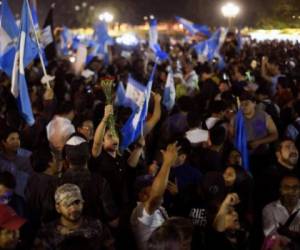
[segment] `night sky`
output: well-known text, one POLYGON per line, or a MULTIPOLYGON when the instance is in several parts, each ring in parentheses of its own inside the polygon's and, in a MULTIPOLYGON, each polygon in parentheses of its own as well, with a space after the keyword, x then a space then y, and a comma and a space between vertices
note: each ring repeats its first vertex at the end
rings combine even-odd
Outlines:
MULTIPOLYGON (((142 22, 143 16, 153 14, 160 20, 173 20, 174 16, 177 15, 182 16, 195 22, 212 25, 219 25, 224 24, 224 20, 221 15, 220 8, 224 1, 220 0, 108 0, 54 0, 37 0, 40 22, 43 22, 49 7, 52 2, 56 2, 57 8, 55 15, 55 23, 59 25, 64 24, 69 25, 73 23, 74 25, 75 13, 74 6, 78 4, 81 5, 84 1, 88 3, 88 6, 95 6, 97 12, 102 8, 111 8, 116 14, 118 21, 125 21, 133 23, 137 23, 142 22)), ((272 2, 272 0, 237 0, 235 1, 241 5, 242 11, 241 15, 237 22, 241 25, 251 25, 255 22, 258 15, 262 9, 268 9, 272 2)), ((22 0, 8 0, 10 4, 15 12, 20 12, 22 0)))

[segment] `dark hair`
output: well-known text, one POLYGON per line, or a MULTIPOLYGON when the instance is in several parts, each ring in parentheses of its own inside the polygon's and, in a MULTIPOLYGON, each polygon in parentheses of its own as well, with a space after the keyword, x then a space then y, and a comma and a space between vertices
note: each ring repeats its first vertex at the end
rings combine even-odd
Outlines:
POLYGON ((65 144, 64 149, 64 153, 65 157, 73 166, 77 166, 81 167, 85 165, 90 157, 89 146, 88 142, 87 142, 85 137, 79 133, 75 133, 70 136, 69 140, 74 137, 78 137, 84 139, 84 142, 81 143, 77 145, 71 145, 65 144))
POLYGON ((283 176, 282 177, 280 180, 280 186, 281 186, 284 179, 289 178, 293 178, 298 180, 299 181, 300 181, 299 177, 295 174, 291 173, 287 174, 286 174, 283 176))
POLYGON ((295 114, 296 112, 299 117, 300 115, 300 100, 298 100, 293 104, 293 108, 295 112, 295 114))
POLYGON ((218 126, 214 126, 211 130, 210 128, 210 139, 212 143, 212 144, 217 146, 221 145, 225 142, 226 138, 226 131, 224 127, 220 125, 216 125, 218 126))
POLYGON ((181 136, 180 137, 176 137, 171 140, 170 139, 170 143, 173 143, 177 141, 177 145, 181 147, 180 148, 178 154, 184 154, 189 155, 191 151, 192 147, 191 148, 191 144, 188 139, 185 138, 181 136))
POLYGON ((81 128, 83 125, 85 121, 91 121, 93 122, 92 118, 86 115, 79 115, 78 117, 77 115, 73 121, 73 125, 74 123, 75 128, 81 128))
POLYGON ((183 96, 179 98, 177 102, 178 105, 180 110, 185 112, 189 112, 187 111, 191 110, 192 106, 192 102, 193 103, 190 97, 186 96, 183 96))
POLYGON ((19 133, 18 129, 11 127, 7 126, 1 131, 0 135, 1 141, 6 141, 10 134, 14 133, 18 133, 19 135, 19 133))
POLYGON ((148 241, 147 248, 149 250, 177 250, 188 249, 191 247, 193 228, 191 221, 188 219, 179 217, 175 217, 169 219, 160 227, 154 231, 148 241))
POLYGON ((16 181, 14 176, 9 172, 5 171, 6 172, 0 172, 0 184, 1 184, 8 188, 13 189, 16 187, 16 181))
POLYGON ((32 168, 37 172, 43 172, 49 167, 49 163, 52 162, 53 158, 53 156, 51 153, 51 151, 48 145, 43 145, 45 146, 41 146, 38 150, 34 151, 32 155, 31 156, 31 160, 32 168))
POLYGON ((239 99, 240 97, 240 101, 246 101, 248 100, 252 102, 256 102, 256 100, 254 96, 255 95, 253 95, 248 92, 244 91, 240 94, 239 99))
POLYGON ((68 101, 65 102, 59 105, 57 112, 57 114, 67 114, 74 110, 72 102, 68 101))
POLYGON ((238 186, 246 180, 247 180, 249 176, 247 172, 246 172, 242 166, 236 165, 228 165, 224 170, 224 171, 228 168, 230 167, 234 169, 236 174, 236 178, 234 184, 234 185, 238 187, 238 186))
POLYGON ((219 113, 226 110, 227 107, 225 106, 227 106, 225 102, 223 101, 215 101, 211 102, 209 109, 210 109, 210 113, 219 113))
POLYGON ((276 148, 275 152, 279 152, 280 151, 282 147, 282 143, 287 141, 291 141, 291 142, 295 143, 292 139, 288 138, 284 138, 276 144, 276 148))

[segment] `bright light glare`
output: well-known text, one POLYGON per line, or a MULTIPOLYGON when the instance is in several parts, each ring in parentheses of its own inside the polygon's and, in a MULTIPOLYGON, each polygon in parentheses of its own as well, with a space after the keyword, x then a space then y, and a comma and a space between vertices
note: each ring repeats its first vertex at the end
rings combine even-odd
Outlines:
POLYGON ((114 17, 111 13, 107 12, 103 12, 105 13, 101 13, 99 16, 99 20, 102 21, 109 23, 113 21, 114 17))
POLYGON ((69 59, 71 63, 75 63, 76 59, 74 56, 71 56, 69 59))
POLYGON ((251 31, 250 35, 252 39, 256 39, 258 41, 272 40, 287 41, 291 41, 295 43, 298 42, 300 42, 300 38, 299 33, 291 34, 284 34, 279 30, 257 30, 252 32, 251 31))
POLYGON ((230 3, 225 4, 221 9, 223 16, 229 18, 235 18, 240 12, 240 8, 239 6, 235 4, 230 2, 230 3))
POLYGON ((137 38, 134 34, 126 33, 128 34, 125 34, 117 38, 116 41, 118 44, 122 44, 126 46, 134 46, 138 45, 139 42, 137 38))

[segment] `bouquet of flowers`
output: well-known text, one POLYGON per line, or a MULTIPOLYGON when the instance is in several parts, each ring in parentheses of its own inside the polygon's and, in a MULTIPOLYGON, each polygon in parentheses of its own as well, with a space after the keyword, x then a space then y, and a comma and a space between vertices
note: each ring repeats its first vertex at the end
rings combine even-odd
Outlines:
MULTIPOLYGON (((104 77, 102 78, 101 79, 101 87, 105 95, 106 99, 106 103, 107 105, 111 104, 112 106, 113 102, 113 83, 115 79, 114 77, 104 77)), ((117 137, 118 135, 115 125, 115 119, 114 115, 110 115, 110 116, 108 119, 108 124, 107 124, 109 129, 112 134, 113 135, 117 137)))

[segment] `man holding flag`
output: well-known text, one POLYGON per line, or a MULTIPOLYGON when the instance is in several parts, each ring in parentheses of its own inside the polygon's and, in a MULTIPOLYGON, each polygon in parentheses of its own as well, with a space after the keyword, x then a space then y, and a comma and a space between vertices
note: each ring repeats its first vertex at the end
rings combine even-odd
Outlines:
POLYGON ((256 102, 254 97, 250 93, 244 92, 240 97, 241 106, 241 110, 232 121, 231 131, 235 139, 236 145, 242 154, 243 158, 243 165, 248 171, 247 160, 247 151, 248 149, 250 160, 250 170, 254 176, 260 174, 268 164, 268 160, 270 159, 270 144, 274 142, 278 139, 278 132, 276 127, 271 117, 266 113, 256 108, 256 102), (247 144, 247 150, 245 149, 247 144))

